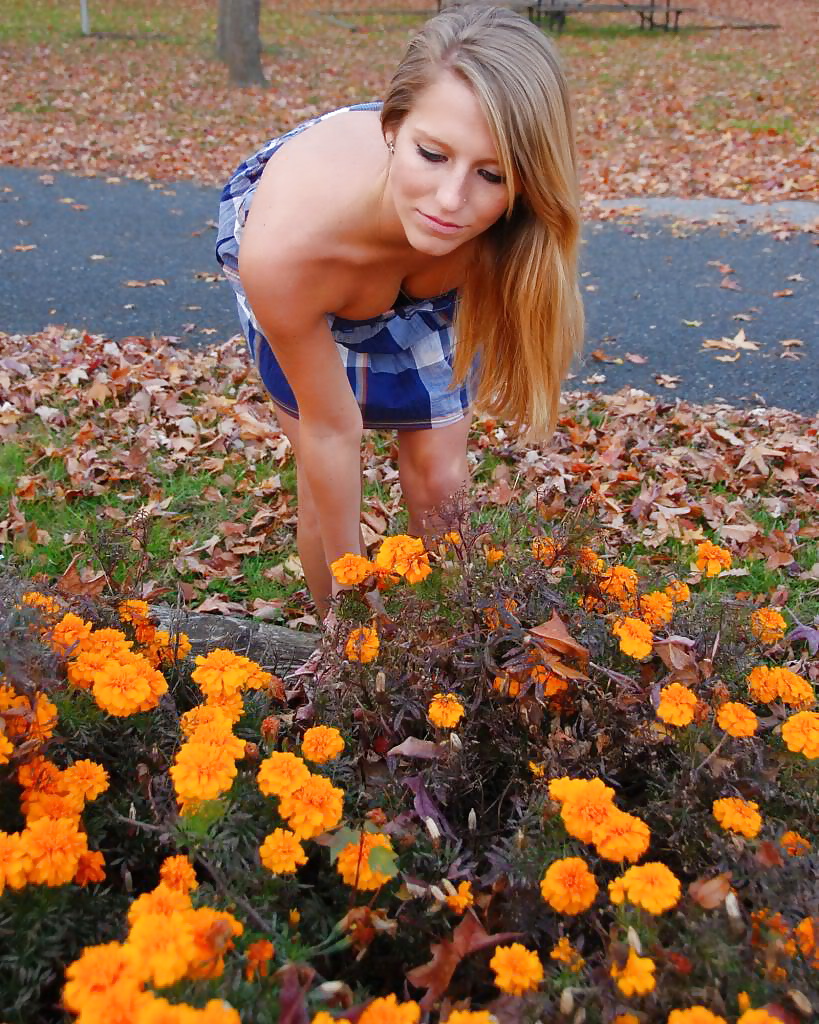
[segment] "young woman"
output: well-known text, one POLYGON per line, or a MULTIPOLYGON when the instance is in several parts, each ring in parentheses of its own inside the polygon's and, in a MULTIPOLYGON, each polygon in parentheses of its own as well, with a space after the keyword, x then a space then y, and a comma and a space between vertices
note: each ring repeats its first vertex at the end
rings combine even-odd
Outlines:
POLYGON ((298 479, 298 547, 308 586, 322 617, 337 589, 328 565, 345 553, 363 551, 360 536, 362 427, 393 428, 398 431, 400 480, 412 535, 430 532, 429 512, 464 486, 468 476, 466 445, 473 407, 500 417, 536 437, 547 438, 554 425, 561 383, 583 338, 583 312, 575 275, 580 226, 572 116, 565 78, 552 46, 537 26, 504 8, 478 4, 449 8, 423 25, 399 65, 382 103, 359 104, 317 117, 273 140, 238 168, 223 192, 216 255, 236 293, 240 320, 249 349, 296 455, 298 479))

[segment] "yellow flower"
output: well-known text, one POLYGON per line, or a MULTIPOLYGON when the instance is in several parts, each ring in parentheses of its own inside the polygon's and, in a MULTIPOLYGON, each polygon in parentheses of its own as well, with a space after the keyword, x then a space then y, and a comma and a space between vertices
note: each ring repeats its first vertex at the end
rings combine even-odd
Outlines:
POLYGON ((392 854, 393 848, 389 836, 377 833, 362 832, 358 840, 349 844, 341 850, 336 861, 337 870, 346 884, 362 891, 377 889, 390 880, 391 876, 370 867, 370 854, 374 849, 383 848, 392 854))
POLYGON ((753 736, 758 726, 758 719, 754 712, 746 706, 737 702, 725 702, 718 709, 716 719, 718 726, 723 729, 731 736, 737 738, 745 738, 753 736))
POLYGON ((133 948, 144 976, 150 979, 158 987, 163 988, 174 984, 184 978, 195 956, 194 927, 188 911, 176 911, 167 916, 147 913, 138 917, 131 925, 128 938, 128 945, 133 948))
POLYGON ((639 619, 632 617, 627 617, 616 620, 612 625, 612 633, 618 637, 621 651, 628 656, 640 660, 649 656, 653 648, 653 636, 652 631, 648 624, 639 619))
POLYGON ((51 645, 55 652, 63 656, 69 655, 75 652, 81 643, 91 635, 92 625, 73 613, 66 613, 54 627, 51 636, 51 645))
POLYGON ((614 807, 611 813, 593 830, 592 841, 599 855, 605 859, 618 862, 625 860, 635 862, 647 851, 650 841, 650 830, 642 820, 614 807))
POLYGON ((730 569, 732 564, 732 559, 729 551, 710 542, 706 541, 698 544, 696 564, 697 568, 704 572, 707 577, 718 576, 722 571, 730 569))
POLYGON ((550 953, 550 958, 564 964, 574 973, 579 972, 585 964, 585 961, 578 951, 574 948, 566 937, 561 937, 550 953))
POLYGON ((810 851, 811 845, 808 840, 795 831, 786 831, 780 838, 779 842, 789 855, 795 857, 804 856, 810 851))
POLYGON ((118 606, 118 613, 121 621, 136 625, 136 624, 146 622, 150 616, 150 608, 147 602, 140 600, 124 600, 118 606))
POLYGON ((547 870, 540 884, 542 898, 554 909, 561 913, 573 915, 583 912, 593 904, 599 889, 594 876, 583 859, 578 857, 566 857, 553 862, 547 870))
POLYGON ((472 887, 470 881, 462 881, 454 891, 448 893, 446 900, 447 906, 454 912, 458 914, 463 914, 468 908, 474 904, 474 897, 472 891, 472 887))
POLYGON ((665 723, 677 726, 686 726, 693 721, 698 701, 696 694, 690 688, 678 683, 672 683, 661 689, 657 715, 665 723))
POLYGON ((668 595, 660 591, 654 591, 640 597, 638 603, 639 615, 652 630, 662 628, 670 622, 673 616, 673 604, 668 595))
POLYGON ((616 982, 619 989, 625 996, 642 995, 650 993, 655 987, 655 981, 654 977, 655 965, 651 959, 639 956, 630 948, 626 964, 621 968, 613 963, 610 969, 610 975, 616 982))
POLYGON ((651 862, 638 866, 632 866, 615 882, 619 882, 618 895, 621 890, 629 902, 646 910, 655 915, 662 914, 676 905, 681 897, 681 886, 675 875, 663 864, 656 862, 651 862))
POLYGON ((338 583, 346 585, 358 585, 378 571, 377 566, 362 555, 349 553, 331 563, 330 568, 335 579, 338 583))
POLYGON ((144 975, 132 948, 119 942, 113 941, 108 943, 86 947, 78 958, 66 968, 66 983, 63 993, 63 1002, 72 1013, 79 1014, 92 998, 104 994, 119 984, 126 983, 136 988, 141 987, 144 975))
POLYGON ((777 685, 778 695, 783 702, 790 706, 806 705, 815 699, 813 688, 809 682, 799 675, 784 667, 780 667, 773 670, 777 685))
POLYGON ((235 761, 231 756, 209 744, 190 742, 180 748, 170 772, 177 795, 183 802, 197 801, 214 799, 230 788, 237 773, 235 761))
POLYGON ((536 952, 531 951, 518 942, 507 946, 498 946, 489 964, 495 974, 495 984, 502 991, 510 995, 519 996, 538 987, 544 976, 543 967, 536 952))
POLYGON ((796 753, 800 752, 807 758, 811 760, 819 758, 819 712, 801 711, 789 717, 783 724, 781 728, 782 737, 789 751, 796 753))
POLYGON ((127 916, 130 926, 141 918, 147 916, 154 918, 170 918, 173 914, 191 909, 191 901, 187 891, 171 887, 164 882, 160 882, 154 889, 139 896, 132 902, 128 910, 127 916))
POLYGON ((369 663, 377 658, 380 644, 377 630, 372 627, 359 627, 352 630, 349 635, 345 647, 345 655, 348 660, 369 663))
POLYGON ((750 621, 751 629, 755 637, 764 645, 768 646, 779 642, 784 635, 787 625, 784 618, 776 609, 769 607, 764 607, 756 610, 751 614, 750 621))
POLYGON ((28 881, 37 884, 44 884, 51 887, 66 884, 71 881, 76 873, 81 855, 87 852, 87 836, 78 831, 76 821, 66 818, 53 819, 41 818, 28 824, 21 834, 20 841, 23 853, 29 858, 30 864, 27 870, 28 881))
POLYGON ((343 790, 334 787, 325 777, 312 775, 301 788, 291 793, 286 793, 281 796, 279 808, 280 814, 286 820, 297 837, 301 839, 309 839, 337 826, 341 819, 343 808, 343 790))
POLYGON ((593 842, 595 831, 607 822, 614 814, 616 810, 612 801, 613 791, 598 780, 589 780, 585 786, 577 789, 564 800, 561 810, 562 819, 569 835, 588 843, 593 842))
POLYGON ((366 1008, 358 1019, 359 1024, 418 1024, 421 1014, 419 1003, 413 1001, 399 1003, 395 995, 374 999, 366 1008))
POLYGON ((428 710, 429 719, 435 727, 451 729, 455 728, 465 712, 464 706, 454 694, 436 693, 430 703, 428 710))
POLYGON ((307 863, 307 857, 300 842, 293 832, 282 828, 277 828, 266 837, 259 850, 261 862, 267 869, 276 874, 292 873, 296 871, 297 867, 307 863))
POLYGON ((291 753, 273 751, 260 765, 257 777, 257 783, 261 792, 265 795, 272 796, 281 796, 299 789, 311 778, 311 773, 304 760, 291 753))
POLYGON ((615 794, 613 789, 605 784, 599 779, 573 779, 566 777, 551 779, 549 785, 549 794, 552 799, 561 803, 571 800, 576 800, 587 796, 600 794, 606 796, 612 802, 615 794))
POLYGON ((761 665, 752 669, 748 677, 749 692, 754 699, 764 703, 770 703, 778 697, 778 677, 773 669, 769 666, 761 665))
POLYGON ((402 576, 410 583, 420 582, 428 576, 432 570, 429 564, 429 559, 422 539, 404 535, 385 538, 375 557, 376 566, 402 576))
POLYGON ((554 564, 557 553, 557 548, 555 542, 550 538, 542 537, 536 539, 532 542, 531 549, 532 554, 535 559, 550 568, 554 564))
POLYGON ((208 696, 206 702, 205 707, 211 708, 220 711, 233 724, 237 723, 241 717, 244 711, 243 699, 241 693, 237 692, 235 693, 224 693, 208 696))
POLYGON ((712 809, 714 816, 722 828, 742 835, 749 839, 754 838, 760 831, 762 824, 762 818, 758 811, 758 803, 732 797, 714 800, 712 809))
POLYGON ((150 710, 157 705, 162 694, 167 692, 167 681, 141 654, 122 654, 116 659, 110 658, 105 661, 100 669, 92 673, 92 690, 95 701, 101 709, 116 717, 126 717, 139 711, 150 710))
POLYGON ((194 659, 196 666, 190 676, 198 685, 203 693, 209 698, 238 693, 244 686, 248 677, 257 667, 250 660, 227 649, 217 648, 202 656, 198 656, 194 659))
POLYGON ((334 759, 344 750, 344 741, 338 729, 322 725, 310 728, 305 732, 302 742, 302 752, 304 757, 315 763, 322 764, 334 759))
POLYGON ((81 793, 85 800, 91 801, 108 789, 109 785, 108 773, 103 766, 88 759, 82 759, 76 761, 62 773, 62 780, 67 789, 81 793))
POLYGON ((205 725, 217 725, 225 731, 230 733, 232 724, 230 717, 226 714, 223 708, 208 703, 195 706, 182 714, 180 718, 180 727, 183 734, 189 740, 193 738, 198 728, 205 725))
POLYGON ((674 604, 688 602, 690 599, 690 590, 687 584, 681 581, 673 580, 666 586, 664 591, 674 604))
POLYGON ((602 574, 599 581, 599 589, 606 596, 617 601, 626 610, 632 607, 636 597, 639 578, 635 571, 623 565, 616 565, 602 574))
POLYGON ((727 1024, 727 1021, 721 1016, 715 1014, 702 1005, 696 1005, 686 1009, 672 1010, 668 1018, 668 1024, 727 1024))
POLYGON ((199 886, 194 868, 187 857, 183 855, 174 855, 165 858, 161 865, 159 874, 161 882, 170 888, 183 893, 188 893, 199 886))
POLYGON ((12 889, 20 889, 25 886, 30 866, 30 859, 21 842, 21 833, 8 833, 0 831, 0 896, 7 884, 12 889))

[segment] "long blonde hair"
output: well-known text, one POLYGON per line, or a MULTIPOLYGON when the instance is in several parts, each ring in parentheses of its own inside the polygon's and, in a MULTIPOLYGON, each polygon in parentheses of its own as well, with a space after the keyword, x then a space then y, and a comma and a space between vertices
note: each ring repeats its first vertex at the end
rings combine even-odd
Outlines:
POLYGON ((553 46, 536 26, 508 9, 484 4, 451 7, 427 22, 409 46, 391 81, 381 112, 382 131, 397 130, 422 91, 444 70, 457 74, 474 90, 495 140, 508 191, 507 213, 479 238, 476 257, 467 272, 456 309, 453 384, 459 387, 468 377, 475 355, 480 352, 480 372, 475 399, 478 409, 504 419, 533 437, 547 438, 554 430, 562 382, 583 339, 584 315, 577 279, 580 216, 573 120, 566 78, 553 46), (521 184, 522 194, 516 197, 515 181, 521 184))

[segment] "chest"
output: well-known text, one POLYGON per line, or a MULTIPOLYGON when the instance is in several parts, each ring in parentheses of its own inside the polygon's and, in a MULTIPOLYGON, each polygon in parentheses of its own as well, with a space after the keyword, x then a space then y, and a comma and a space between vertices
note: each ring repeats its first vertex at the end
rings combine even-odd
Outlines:
POLYGON ((361 268, 356 275, 356 285, 350 292, 350 299, 340 308, 332 311, 338 316, 351 320, 365 320, 381 315, 410 300, 421 301, 437 297, 462 285, 465 271, 465 259, 463 253, 431 262, 425 266, 409 268, 405 265, 374 264, 361 268))

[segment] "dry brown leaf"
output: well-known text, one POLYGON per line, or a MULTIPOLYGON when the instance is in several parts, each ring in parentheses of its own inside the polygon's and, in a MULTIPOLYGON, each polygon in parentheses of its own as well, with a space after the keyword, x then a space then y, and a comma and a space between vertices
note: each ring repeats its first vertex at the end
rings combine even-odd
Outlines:
POLYGON ((706 909, 714 909, 722 905, 731 889, 730 881, 732 876, 732 872, 724 872, 710 879, 699 879, 689 884, 689 893, 692 899, 702 907, 706 909))

